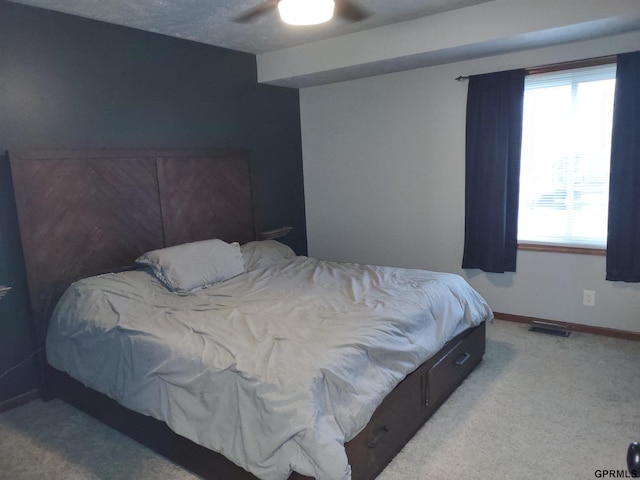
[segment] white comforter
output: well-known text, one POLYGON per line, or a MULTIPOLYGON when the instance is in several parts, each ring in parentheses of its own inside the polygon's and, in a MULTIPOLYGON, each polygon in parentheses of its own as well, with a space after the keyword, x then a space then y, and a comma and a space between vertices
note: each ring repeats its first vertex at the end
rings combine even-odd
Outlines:
POLYGON ((47 339, 47 356, 50 364, 134 410, 165 421, 175 432, 224 455, 262 479, 286 479, 292 470, 323 480, 350 479, 350 469, 343 445, 365 426, 378 404, 404 377, 441 348, 452 336, 493 316, 485 301, 460 276, 417 270, 326 262, 306 257, 258 259, 255 251, 247 253, 248 271, 235 278, 187 296, 170 293, 146 270, 99 276, 76 282, 66 293, 54 313, 47 339))

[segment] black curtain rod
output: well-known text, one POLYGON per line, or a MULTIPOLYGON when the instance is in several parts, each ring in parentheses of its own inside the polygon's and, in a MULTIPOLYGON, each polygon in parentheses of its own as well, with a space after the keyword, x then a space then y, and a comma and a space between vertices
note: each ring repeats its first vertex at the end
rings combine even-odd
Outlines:
MULTIPOLYGON (((534 67, 525 68, 525 75, 551 72, 577 68, 601 65, 612 63, 616 63, 617 59, 617 55, 610 55, 606 56, 598 57, 587 59, 577 60, 552 64, 534 67)), ((462 75, 455 78, 456 81, 460 81, 468 80, 469 76, 462 76, 462 75)))

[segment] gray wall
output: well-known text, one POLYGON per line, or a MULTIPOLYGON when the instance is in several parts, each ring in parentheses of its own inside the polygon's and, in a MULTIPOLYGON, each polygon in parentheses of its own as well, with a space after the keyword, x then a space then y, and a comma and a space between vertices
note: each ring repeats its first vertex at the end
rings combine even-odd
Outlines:
MULTIPOLYGON (((291 225, 295 230, 284 240, 299 253, 306 253, 306 240, 298 91, 256 84, 255 56, 0 1, 0 151, 25 148, 138 147, 207 147, 242 146, 253 150, 257 212, 262 229, 291 225)), ((8 160, 0 156, 0 284, 14 285, 14 290, 0 302, 0 402, 36 388, 37 381, 32 355, 33 350, 29 327, 25 277, 8 160)))
POLYGON ((487 299, 494 310, 506 313, 640 332, 640 285, 605 281, 605 257, 597 256, 519 251, 516 274, 486 274, 478 270, 462 271, 461 266, 464 237, 464 179, 466 83, 453 80, 458 76, 533 66, 636 50, 640 44, 640 33, 620 36, 385 75, 301 90, 301 114, 309 254, 320 258, 402 266, 460 273, 487 299), (582 306, 583 289, 596 290, 595 307, 582 306))

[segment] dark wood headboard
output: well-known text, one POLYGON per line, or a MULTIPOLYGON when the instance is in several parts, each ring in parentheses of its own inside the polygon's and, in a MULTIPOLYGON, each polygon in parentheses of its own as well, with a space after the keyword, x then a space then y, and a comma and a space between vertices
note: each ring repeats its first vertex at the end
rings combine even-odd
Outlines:
POLYGON ((212 238, 243 243, 257 238, 252 197, 249 151, 241 149, 216 150, 49 150, 9 152, 30 297, 32 319, 39 348, 43 347, 50 316, 60 296, 72 280, 129 266, 144 252, 181 243, 212 238))

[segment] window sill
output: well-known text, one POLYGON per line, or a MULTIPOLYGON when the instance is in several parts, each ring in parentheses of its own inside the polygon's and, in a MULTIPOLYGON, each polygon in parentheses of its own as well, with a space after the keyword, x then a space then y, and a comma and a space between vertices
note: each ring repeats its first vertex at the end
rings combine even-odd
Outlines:
POLYGON ((538 244, 518 243, 518 250, 561 253, 606 256, 606 248, 591 248, 575 247, 551 245, 538 244))

